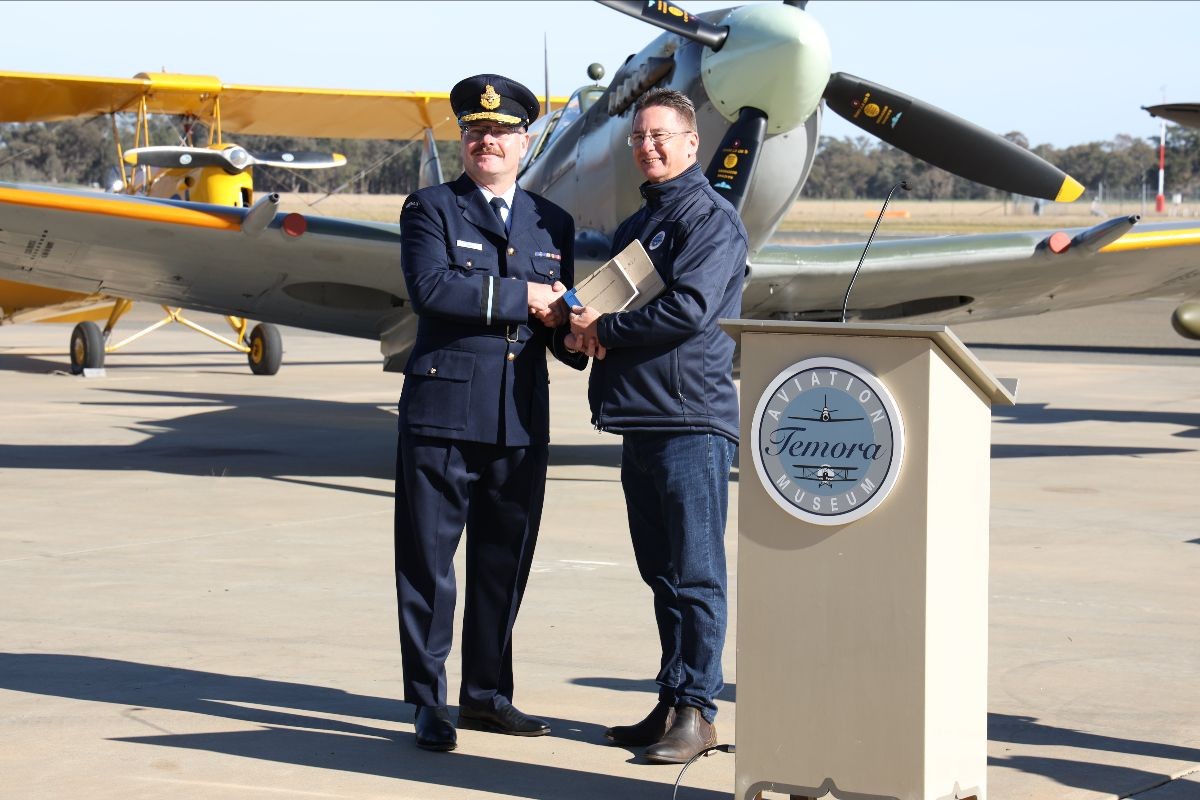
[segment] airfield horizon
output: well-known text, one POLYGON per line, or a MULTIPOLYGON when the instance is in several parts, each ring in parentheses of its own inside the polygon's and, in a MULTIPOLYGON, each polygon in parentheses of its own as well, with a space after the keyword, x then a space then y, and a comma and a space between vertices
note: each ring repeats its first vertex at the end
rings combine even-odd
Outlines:
MULTIPOLYGON (((1187 204, 1169 206, 1167 212, 1160 214, 1154 211, 1153 197, 1145 204, 1139 199, 1118 199, 1092 205, 1085 202, 1043 204, 1040 215, 1035 214, 1032 200, 892 200, 879 232, 888 235, 963 234, 1018 230, 1089 227, 1102 220, 1117 216, 1139 214, 1143 222, 1164 221, 1200 216, 1200 209, 1187 204)), ((865 241, 882 203, 880 199, 802 199, 794 203, 777 230, 776 234, 819 233, 860 233, 865 241)), ((397 222, 406 195, 341 194, 326 196, 322 193, 281 193, 281 211, 382 222, 397 222)))

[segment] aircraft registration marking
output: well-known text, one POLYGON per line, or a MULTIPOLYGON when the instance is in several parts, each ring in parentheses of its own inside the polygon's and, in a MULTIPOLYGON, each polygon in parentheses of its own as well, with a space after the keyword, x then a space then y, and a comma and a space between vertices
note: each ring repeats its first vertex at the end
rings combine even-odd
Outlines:
POLYGON ((1104 247, 1099 251, 1104 253, 1144 249, 1193 245, 1200 245, 1200 228, 1163 231, 1131 232, 1112 243, 1104 247))
POLYGON ((0 202, 15 205, 77 212, 225 230, 240 230, 240 219, 188 208, 152 203, 141 203, 125 202, 103 196, 91 197, 21 189, 17 190, 0 187, 0 202))

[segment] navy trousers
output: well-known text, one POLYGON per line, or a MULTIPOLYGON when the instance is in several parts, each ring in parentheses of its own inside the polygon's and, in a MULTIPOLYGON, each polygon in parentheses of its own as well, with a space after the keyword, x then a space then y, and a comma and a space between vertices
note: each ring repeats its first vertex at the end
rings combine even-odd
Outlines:
POLYGON ((532 563, 543 504, 549 447, 544 444, 518 448, 401 433, 398 444, 395 519, 396 578, 405 701, 422 706, 447 704, 445 663, 451 649, 457 591, 453 559, 465 526, 467 540, 465 601, 461 648, 462 670, 459 705, 476 708, 493 707, 497 695, 512 700, 512 632, 532 563))

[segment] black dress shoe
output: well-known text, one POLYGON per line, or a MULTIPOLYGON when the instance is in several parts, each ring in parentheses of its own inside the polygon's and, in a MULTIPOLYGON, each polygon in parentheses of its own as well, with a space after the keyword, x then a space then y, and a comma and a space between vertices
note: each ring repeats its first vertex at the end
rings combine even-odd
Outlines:
POLYGON ((614 744, 626 746, 647 746, 657 742, 665 736, 674 719, 675 711, 673 706, 661 700, 644 719, 633 725, 609 727, 605 731, 605 737, 614 744))
POLYGON ((646 749, 645 754, 648 761, 655 763, 676 764, 685 763, 702 751, 717 744, 715 727, 704 719, 697 707, 680 705, 675 710, 675 718, 670 728, 662 739, 646 749))
POLYGON ((433 751, 450 751, 456 748, 456 730, 446 706, 419 706, 416 711, 414 719, 416 744, 420 748, 433 751))
POLYGON ((497 709, 485 708, 471 708, 460 705, 459 718, 459 726, 464 729, 477 730, 520 736, 540 736, 550 733, 550 726, 546 721, 523 713, 506 701, 499 701, 497 709))

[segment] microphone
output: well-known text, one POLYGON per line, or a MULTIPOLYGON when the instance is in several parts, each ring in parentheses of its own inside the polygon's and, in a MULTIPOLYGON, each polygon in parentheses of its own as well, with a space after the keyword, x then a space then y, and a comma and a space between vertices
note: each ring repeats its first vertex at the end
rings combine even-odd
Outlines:
POLYGON ((888 204, 894 192, 899 188, 909 192, 911 189, 906 180, 902 180, 892 187, 884 201, 876 221, 851 278, 844 297, 841 319, 842 324, 846 322, 848 299, 855 280, 865 258, 866 253, 879 226, 888 204))

